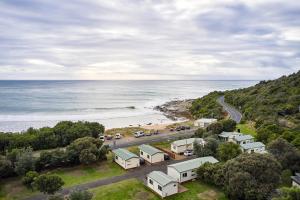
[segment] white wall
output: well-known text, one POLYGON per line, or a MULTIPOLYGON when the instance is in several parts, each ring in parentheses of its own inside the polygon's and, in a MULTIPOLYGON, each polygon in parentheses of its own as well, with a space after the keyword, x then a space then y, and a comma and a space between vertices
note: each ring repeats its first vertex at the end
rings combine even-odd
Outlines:
POLYGON ((140 166, 139 158, 132 158, 126 161, 119 157, 119 156, 115 155, 114 159, 116 163, 117 163, 125 169, 128 169, 138 167, 140 166), (115 157, 117 156, 117 158, 115 157))
POLYGON ((178 154, 183 153, 188 149, 191 150, 193 150, 193 143, 191 143, 191 144, 179 146, 176 146, 176 148, 173 147, 175 147, 172 143, 171 145, 171 149, 173 152, 178 154))
POLYGON ((152 155, 147 154, 147 153, 140 150, 140 157, 141 157, 147 161, 147 162, 151 163, 155 163, 164 161, 164 154, 163 152, 159 153, 157 153, 151 156, 152 155))
POLYGON ((300 189, 300 185, 294 181, 292 181, 292 186, 299 187, 300 189))
POLYGON ((156 181, 148 177, 147 178, 147 186, 158 194, 162 197, 170 196, 170 195, 178 193, 178 183, 171 183, 167 185, 164 186, 160 186, 162 187, 162 191, 159 190, 158 187, 159 184, 156 181), (150 179, 153 181, 153 184, 150 183, 150 179))
POLYGON ((168 165, 167 170, 167 174, 172 177, 175 178, 179 183, 180 181, 180 173, 177 171, 172 167, 169 167, 168 165))
POLYGON ((243 151, 248 153, 252 153, 252 149, 255 153, 265 153, 265 147, 260 147, 262 148, 256 148, 244 150, 242 148, 243 151))
POLYGON ((167 174, 172 177, 176 179, 177 181, 181 183, 184 182, 194 179, 197 177, 197 169, 192 170, 184 172, 180 173, 177 171, 172 167, 168 167, 167 170, 167 174), (183 177, 183 174, 185 173, 188 175, 185 177, 183 177))

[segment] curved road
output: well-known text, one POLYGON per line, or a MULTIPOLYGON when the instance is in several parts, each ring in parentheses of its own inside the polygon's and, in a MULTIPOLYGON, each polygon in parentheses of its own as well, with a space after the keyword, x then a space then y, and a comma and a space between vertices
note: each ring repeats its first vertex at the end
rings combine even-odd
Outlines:
POLYGON ((240 123, 241 119, 242 119, 242 115, 237 109, 230 105, 225 102, 224 96, 222 96, 218 98, 217 101, 230 116, 230 118, 238 123, 240 123))

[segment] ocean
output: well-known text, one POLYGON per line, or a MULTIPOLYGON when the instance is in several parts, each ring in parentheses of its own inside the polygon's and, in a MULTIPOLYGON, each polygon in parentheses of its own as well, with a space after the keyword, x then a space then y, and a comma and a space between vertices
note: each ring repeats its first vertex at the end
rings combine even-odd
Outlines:
POLYGON ((156 106, 171 100, 186 99, 201 97, 215 90, 221 91, 247 87, 255 84, 259 81, 0 81, 0 131, 5 132, 17 132, 25 130, 30 127, 39 128, 45 126, 53 126, 59 121, 66 120, 79 121, 77 120, 95 121, 104 124, 106 128, 112 128, 129 126, 144 125, 148 123, 168 123, 173 122, 161 113, 152 109, 156 106))

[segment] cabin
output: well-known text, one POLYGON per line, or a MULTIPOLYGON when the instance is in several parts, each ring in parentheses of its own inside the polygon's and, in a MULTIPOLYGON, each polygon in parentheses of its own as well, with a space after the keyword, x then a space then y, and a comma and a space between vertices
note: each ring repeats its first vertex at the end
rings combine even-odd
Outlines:
POLYGON ((170 165, 167 166, 167 174, 172 177, 174 178, 180 183, 194 179, 197 177, 197 169, 203 164, 208 162, 213 164, 219 162, 218 160, 211 156, 207 156, 209 157, 202 157, 186 161, 170 165))
POLYGON ((164 161, 164 152, 163 152, 160 150, 149 145, 146 145, 144 144, 139 146, 140 152, 140 157, 146 160, 147 162, 152 163, 156 163, 164 161))
POLYGON ((243 134, 238 132, 222 132, 222 133, 218 135, 218 136, 221 141, 228 142, 233 142, 235 137, 240 136, 244 135, 243 134))
POLYGON ((300 188, 300 173, 296 173, 295 176, 291 176, 292 182, 292 186, 300 188))
POLYGON ((125 169, 129 169, 139 167, 140 165, 140 161, 139 157, 135 154, 125 149, 119 148, 112 151, 114 154, 114 161, 119 164, 119 165, 125 169))
POLYGON ((240 146, 242 150, 242 152, 247 153, 266 153, 265 146, 263 143, 259 142, 251 142, 253 143, 240 144, 240 146))
POLYGON ((160 171, 153 171, 147 175, 147 184, 146 182, 147 187, 148 187, 155 192, 160 196, 163 198, 174 194, 178 193, 178 182, 172 177, 160 171))
POLYGON ((207 127, 211 124, 217 122, 217 119, 211 118, 202 118, 194 121, 194 126, 202 128, 206 128, 207 127))
POLYGON ((171 143, 171 151, 178 154, 182 154, 183 153, 187 150, 193 150, 194 144, 194 142, 196 142, 201 145, 203 146, 205 145, 205 141, 201 138, 190 138, 188 139, 178 140, 171 143))
POLYGON ((233 142, 237 144, 242 144, 253 143, 254 141, 254 137, 250 135, 237 135, 239 136, 235 136, 233 139, 233 142))

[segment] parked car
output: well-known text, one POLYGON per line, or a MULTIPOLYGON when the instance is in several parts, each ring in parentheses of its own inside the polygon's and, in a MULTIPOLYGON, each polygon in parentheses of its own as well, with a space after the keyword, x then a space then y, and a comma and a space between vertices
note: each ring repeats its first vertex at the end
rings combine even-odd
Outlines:
POLYGON ((105 140, 105 136, 103 135, 101 135, 100 134, 99 139, 104 142, 105 140))
POLYGON ((152 132, 149 132, 145 133, 145 136, 151 136, 152 134, 152 132))
POLYGON ((121 139, 122 135, 120 133, 116 133, 115 135, 115 139, 121 139))
POLYGON ((106 140, 110 140, 114 137, 112 135, 106 135, 106 140))
POLYGON ((185 156, 192 156, 193 154, 193 150, 186 150, 184 153, 185 156))
POLYGON ((143 137, 144 136, 144 132, 142 131, 138 131, 134 133, 134 135, 136 138, 143 137))
POLYGON ((164 156, 164 160, 170 160, 170 156, 169 155, 165 153, 164 156))
POLYGON ((144 165, 145 164, 145 160, 144 159, 140 157, 139 159, 140 163, 140 165, 144 165))
POLYGON ((190 130, 192 128, 189 126, 185 126, 186 131, 187 130, 190 130))
POLYGON ((153 134, 156 135, 160 134, 160 133, 157 129, 156 132, 155 130, 153 134))
POLYGON ((176 127, 175 130, 177 131, 181 131, 181 127, 176 127))
POLYGON ((168 129, 172 132, 174 131, 174 128, 172 128, 168 129))

